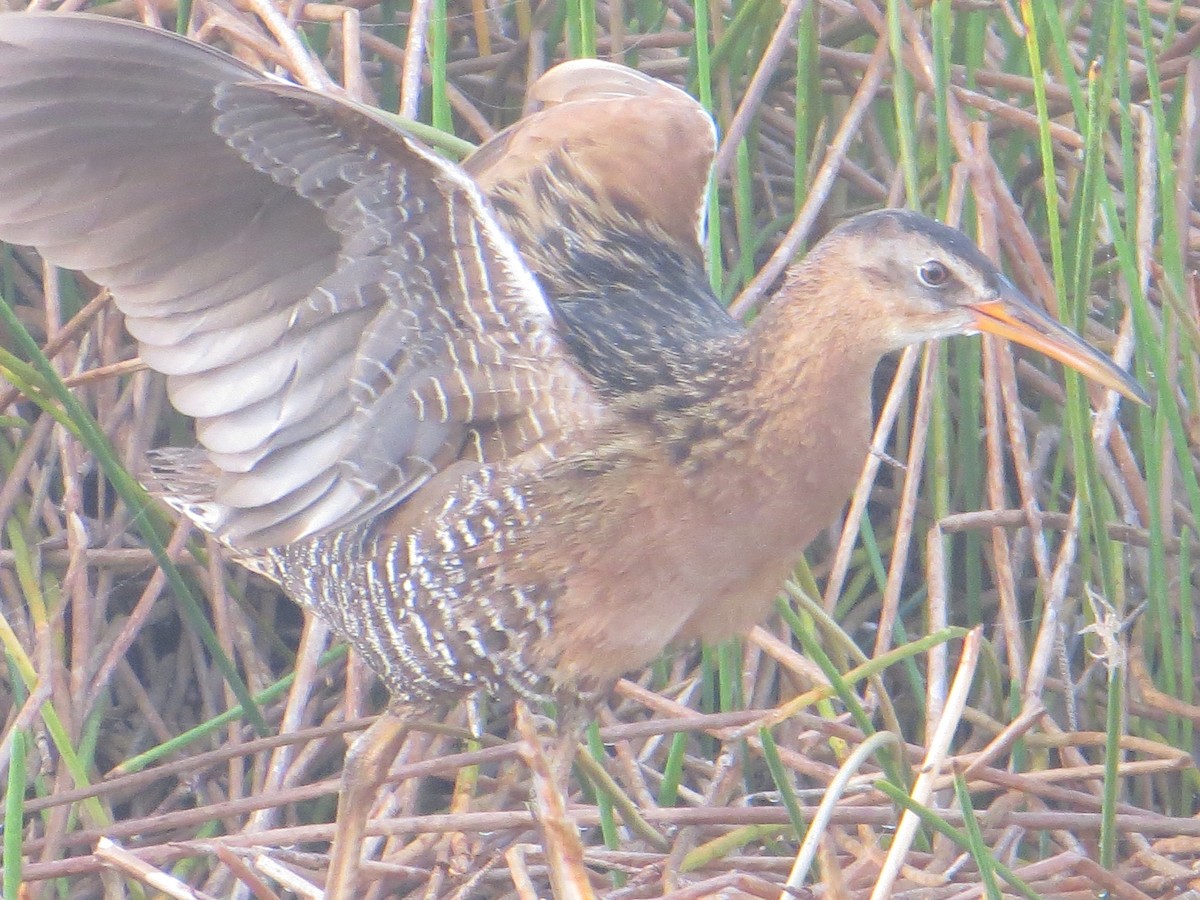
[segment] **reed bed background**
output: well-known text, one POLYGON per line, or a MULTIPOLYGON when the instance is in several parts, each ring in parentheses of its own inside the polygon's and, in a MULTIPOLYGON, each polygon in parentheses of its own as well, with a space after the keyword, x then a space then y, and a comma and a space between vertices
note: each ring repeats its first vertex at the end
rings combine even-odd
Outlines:
MULTIPOLYGON (((880 369, 876 449, 843 521, 813 548, 773 619, 739 644, 681 651, 629 679, 599 712, 571 788, 598 892, 610 898, 661 897, 1182 897, 1200 889, 1195 652, 1200 372, 1200 181, 1200 7, 1190 0, 1055 3, 961 0, 543 0, 353 0, 273 6, 269 0, 115 0, 91 11, 179 28, 314 87, 332 87, 430 126, 421 133, 453 156, 517 117, 527 84, 556 60, 591 55, 618 60, 685 87, 713 111, 723 135, 711 205, 712 282, 738 315, 752 315, 787 263, 841 217, 873 207, 909 205, 963 226, 1027 291, 1135 369, 1155 401, 1135 409, 1032 357, 974 338, 907 353, 880 369)), ((345 746, 385 699, 368 675, 273 588, 237 569, 149 501, 132 477, 147 446, 190 441, 102 291, 14 246, 0 253, 0 615, 4 897, 316 897, 345 746)), ((485 733, 472 738, 465 708, 411 737, 380 810, 384 861, 369 865, 370 897, 530 897, 548 894, 542 843, 527 806, 529 776, 507 707, 479 707, 485 733)))

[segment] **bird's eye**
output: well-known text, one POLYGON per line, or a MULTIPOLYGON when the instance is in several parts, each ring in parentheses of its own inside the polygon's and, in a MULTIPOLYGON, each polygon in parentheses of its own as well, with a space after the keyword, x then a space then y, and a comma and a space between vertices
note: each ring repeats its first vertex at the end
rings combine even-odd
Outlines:
POLYGON ((950 271, 944 264, 936 260, 929 260, 920 266, 918 272, 922 283, 930 287, 940 287, 946 284, 950 279, 950 271))

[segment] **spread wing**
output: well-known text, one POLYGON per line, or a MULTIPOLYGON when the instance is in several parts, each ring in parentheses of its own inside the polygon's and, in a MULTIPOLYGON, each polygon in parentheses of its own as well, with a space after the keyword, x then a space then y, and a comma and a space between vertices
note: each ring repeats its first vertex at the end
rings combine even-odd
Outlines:
POLYGON ((457 459, 492 460, 530 452, 552 453, 556 437, 601 413, 595 394, 564 354, 541 291, 471 179, 366 109, 269 79, 225 55, 162 31, 89 16, 6 14, 0 22, 0 240, 35 246, 55 265, 77 269, 110 288, 146 363, 167 375, 172 404, 197 420, 197 434, 218 477, 201 523, 228 543, 246 549, 276 545, 347 524, 400 500, 457 459))
POLYGON ((603 235, 604 230, 628 231, 703 268, 706 203, 716 145, 714 121, 697 101, 682 90, 624 66, 598 60, 574 60, 553 67, 530 88, 529 98, 541 107, 481 146, 462 166, 489 196, 501 221, 552 294, 573 292, 572 274, 585 271, 552 236, 568 228, 576 235, 603 235))
MULTIPOLYGON (((488 142, 465 161, 464 168, 487 192, 502 226, 509 232, 552 301, 563 343, 619 415, 637 406, 673 411, 700 398, 688 389, 712 371, 729 340, 736 340, 743 330, 714 297, 704 266, 705 211, 716 140, 715 124, 700 104, 682 90, 623 66, 597 60, 575 60, 551 69, 530 88, 530 99, 542 105, 488 142)), ((640 422, 645 411, 629 413, 640 422)))

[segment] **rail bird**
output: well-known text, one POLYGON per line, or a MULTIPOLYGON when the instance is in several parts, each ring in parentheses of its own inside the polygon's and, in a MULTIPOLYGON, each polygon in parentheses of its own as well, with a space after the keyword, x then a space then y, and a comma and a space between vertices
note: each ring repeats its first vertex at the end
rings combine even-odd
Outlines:
POLYGON ((146 364, 166 375, 171 403, 195 420, 199 449, 159 451, 152 463, 156 484, 240 563, 271 578, 351 644, 392 693, 390 710, 360 738, 348 758, 327 895, 351 897, 368 806, 410 722, 477 691, 529 699, 602 694, 620 675, 644 667, 670 646, 734 636, 761 620, 811 538, 836 515, 856 480, 869 445, 871 375, 884 354, 918 342, 983 331, 1031 346, 1136 401, 1145 394, 1124 370, 1033 305, 964 234, 910 211, 861 214, 834 229, 797 265, 749 328, 729 317, 709 287, 701 238, 716 130, 703 108, 683 91, 613 63, 574 61, 551 70, 531 88, 540 107, 456 166, 423 147, 376 110, 269 78, 222 53, 160 30, 81 15, 0 15, 0 240, 34 246, 54 265, 80 270, 110 289, 146 364))

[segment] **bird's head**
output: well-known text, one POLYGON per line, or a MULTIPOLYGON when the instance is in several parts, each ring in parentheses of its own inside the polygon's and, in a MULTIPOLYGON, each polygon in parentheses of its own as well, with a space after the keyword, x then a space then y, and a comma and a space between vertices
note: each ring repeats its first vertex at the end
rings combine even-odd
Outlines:
POLYGON ((882 352, 952 335, 987 332, 1037 350, 1103 385, 1141 403, 1148 402, 1144 389, 1126 372, 1088 342, 1032 304, 964 233, 916 213, 892 209, 857 216, 830 232, 813 253, 828 278, 831 266, 838 270, 834 280, 847 286, 844 311, 870 326, 866 330, 882 352))

